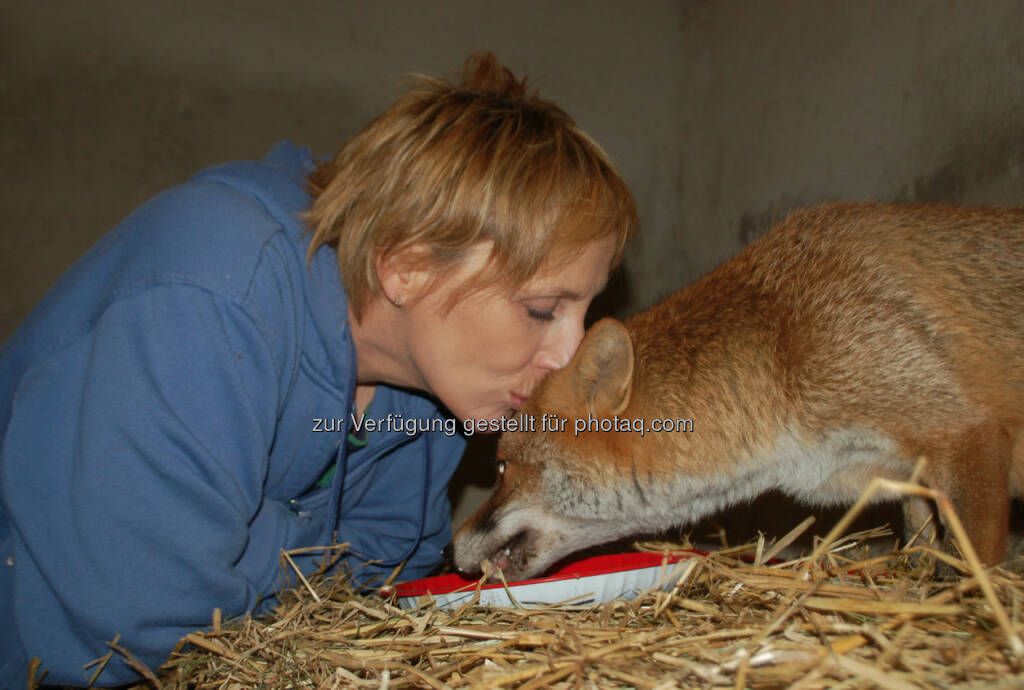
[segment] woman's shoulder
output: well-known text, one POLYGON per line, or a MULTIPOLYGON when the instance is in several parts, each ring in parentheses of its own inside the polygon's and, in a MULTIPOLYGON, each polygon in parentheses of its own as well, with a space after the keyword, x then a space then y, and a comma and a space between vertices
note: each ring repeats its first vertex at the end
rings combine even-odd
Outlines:
POLYGON ((179 294, 183 298, 204 293, 227 306, 243 311, 283 361, 295 358, 306 316, 308 272, 305 257, 306 234, 298 217, 305 195, 302 156, 292 156, 292 164, 257 162, 230 163, 210 169, 157 195, 127 216, 62 275, 4 347, 3 359, 20 349, 38 359, 41 348, 47 350, 88 332, 111 307, 128 299, 140 305, 147 296, 179 294))
POLYGON ((311 157, 292 146, 282 152, 279 144, 263 162, 241 161, 215 166, 160 194, 129 215, 112 233, 112 250, 122 254, 124 261, 118 278, 121 284, 167 282, 191 283, 231 297, 244 298, 258 272, 268 261, 278 271, 293 273, 304 269, 307 235, 299 215, 310 203, 304 180, 311 157))

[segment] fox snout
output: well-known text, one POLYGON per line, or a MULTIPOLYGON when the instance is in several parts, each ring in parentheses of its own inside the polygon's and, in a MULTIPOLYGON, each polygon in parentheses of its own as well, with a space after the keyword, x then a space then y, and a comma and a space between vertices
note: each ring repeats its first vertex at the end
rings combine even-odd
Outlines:
MULTIPOLYGON (((499 569, 506 579, 520 579, 531 575, 547 564, 536 565, 537 556, 544 550, 539 542, 541 533, 537 528, 550 522, 549 512, 545 510, 529 473, 518 467, 508 468, 508 463, 499 460, 496 484, 492 495, 456 534, 453 540, 453 565, 466 576, 477 576, 482 573, 489 573, 495 578, 499 569), (532 496, 532 500, 522 501, 516 497, 532 496)), ((549 543, 566 540, 548 538, 549 543)))
POLYGON ((453 541, 454 564, 459 571, 472 578, 487 573, 493 581, 504 577, 508 581, 522 580, 541 574, 574 552, 597 543, 614 539, 618 536, 613 524, 597 525, 589 521, 549 513, 513 502, 488 520, 481 522, 470 519, 457 533, 453 541))
MULTIPOLYGON (((497 578, 499 569, 506 580, 519 580, 539 574, 574 552, 600 542, 614 539, 622 535, 621 524, 615 521, 606 521, 579 514, 568 505, 559 485, 566 483, 555 465, 547 469, 538 463, 499 461, 497 482, 493 494, 458 531, 453 540, 453 563, 460 572, 473 577, 486 572, 497 578)), ((518 453, 511 434, 503 447, 499 442, 499 452, 518 453)), ((574 482, 578 490, 589 491, 587 479, 574 482)))

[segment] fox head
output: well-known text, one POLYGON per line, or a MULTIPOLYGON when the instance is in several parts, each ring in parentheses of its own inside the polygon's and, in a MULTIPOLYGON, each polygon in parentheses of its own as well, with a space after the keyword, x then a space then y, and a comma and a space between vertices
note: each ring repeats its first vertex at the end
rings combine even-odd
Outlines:
POLYGON ((633 386, 634 352, 630 334, 620 322, 607 318, 592 326, 569 366, 546 377, 522 409, 533 421, 533 430, 505 432, 498 444, 498 480, 492 495, 457 533, 453 541, 454 562, 459 571, 477 573, 485 559, 501 569, 508 580, 520 580, 539 574, 570 553, 635 533, 638 526, 637 497, 623 495, 623 471, 628 479, 630 454, 619 434, 579 433, 576 419, 608 419, 621 414, 629 405, 633 386))

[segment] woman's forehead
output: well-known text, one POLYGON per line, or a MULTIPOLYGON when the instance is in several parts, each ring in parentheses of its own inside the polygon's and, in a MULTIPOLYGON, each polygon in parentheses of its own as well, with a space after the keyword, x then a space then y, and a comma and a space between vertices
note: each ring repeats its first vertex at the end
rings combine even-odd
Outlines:
POLYGON ((589 299, 602 291, 607 282, 611 261, 615 251, 614 239, 609 237, 589 244, 582 251, 574 252, 571 256, 556 258, 545 263, 537 273, 523 285, 519 292, 525 294, 534 294, 571 299, 589 299))

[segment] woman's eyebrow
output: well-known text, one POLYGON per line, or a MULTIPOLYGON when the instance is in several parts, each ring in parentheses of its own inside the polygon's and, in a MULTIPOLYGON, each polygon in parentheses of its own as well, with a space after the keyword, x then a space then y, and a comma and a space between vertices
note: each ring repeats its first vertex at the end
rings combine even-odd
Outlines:
POLYGON ((564 299, 577 300, 581 298, 580 294, 572 290, 565 289, 561 290, 549 290, 540 288, 523 294, 522 298, 527 299, 564 299))
MULTIPOLYGON (((580 300, 584 298, 583 294, 572 289, 565 288, 538 286, 537 288, 526 291, 522 298, 532 299, 541 298, 555 298, 575 300, 580 300)), ((595 296, 599 294, 605 290, 609 282, 606 277, 600 284, 593 294, 595 296)))
MULTIPOLYGON (((567 289, 551 291, 550 292, 543 289, 540 289, 531 294, 527 295, 528 298, 554 298, 574 300, 580 300, 584 298, 582 294, 573 290, 567 289)), ((593 295, 600 294, 605 288, 607 283, 605 281, 593 295)))

